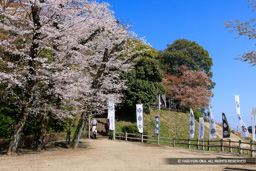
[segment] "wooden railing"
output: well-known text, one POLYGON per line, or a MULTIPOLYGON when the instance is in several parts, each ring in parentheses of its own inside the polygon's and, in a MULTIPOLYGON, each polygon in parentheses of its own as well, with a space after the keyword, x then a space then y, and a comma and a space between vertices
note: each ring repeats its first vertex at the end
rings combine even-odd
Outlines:
POLYGON ((194 148, 198 150, 203 149, 201 150, 216 151, 226 151, 228 152, 249 155, 252 157, 255 157, 255 145, 256 145, 253 141, 247 142, 242 142, 241 140, 237 141, 226 140, 222 139, 216 140, 207 140, 201 139, 203 140, 195 139, 180 139, 164 137, 157 136, 153 136, 141 134, 135 134, 124 132, 126 133, 120 132, 115 132, 115 134, 114 138, 117 139, 121 139, 127 141, 139 141, 142 143, 154 143, 173 146, 174 147, 177 145, 184 147, 190 148, 194 148))

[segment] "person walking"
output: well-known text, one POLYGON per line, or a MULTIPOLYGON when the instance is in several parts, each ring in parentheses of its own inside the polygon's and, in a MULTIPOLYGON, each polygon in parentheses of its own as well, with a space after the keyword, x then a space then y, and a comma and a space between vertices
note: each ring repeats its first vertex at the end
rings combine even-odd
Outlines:
POLYGON ((107 136, 109 131, 109 124, 108 120, 105 124, 106 135, 105 133, 106 137, 107 136))
POLYGON ((94 138, 92 139, 98 139, 96 137, 97 133, 97 129, 95 129, 93 133, 94 138))
POLYGON ((92 131, 93 135, 96 129, 96 127, 98 123, 96 119, 94 117, 92 121, 91 120, 92 127, 92 131))

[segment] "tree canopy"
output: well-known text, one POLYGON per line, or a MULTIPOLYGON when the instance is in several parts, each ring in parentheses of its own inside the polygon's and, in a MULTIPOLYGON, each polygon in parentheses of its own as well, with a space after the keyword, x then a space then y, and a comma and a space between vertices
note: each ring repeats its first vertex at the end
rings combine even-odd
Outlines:
POLYGON ((208 107, 210 102, 210 99, 213 94, 210 90, 208 86, 210 83, 209 79, 206 74, 202 71, 192 71, 183 65, 179 67, 179 71, 181 72, 181 75, 179 76, 170 75, 166 74, 164 80, 164 85, 169 89, 166 89, 168 94, 173 97, 177 101, 179 101, 180 105, 185 107, 186 108, 193 108, 195 111, 199 107, 201 108, 208 107))
POLYGON ((119 79, 120 73, 129 69, 132 64, 131 62, 138 57, 144 50, 134 50, 139 43, 143 45, 142 41, 136 38, 134 33, 130 31, 128 26, 120 25, 115 18, 107 3, 99 3, 95 1, 75 1, 71 0, 63 1, 49 0, 45 1, 39 0, 11 0, 7 1, 0 1, 0 52, 0 65, 5 67, 0 72, 0 78, 1 88, 5 89, 1 92, 0 101, 4 100, 17 107, 21 112, 19 127, 15 133, 16 141, 8 151, 15 152, 20 133, 28 117, 40 115, 46 116, 50 113, 59 119, 72 118, 72 113, 88 112, 93 113, 102 113, 106 107, 106 103, 110 95, 114 95, 116 102, 120 102, 120 91, 125 88, 125 80, 119 79), (72 106, 71 110, 67 110, 67 106, 72 106))
POLYGON ((211 70, 212 64, 213 66, 212 59, 209 55, 208 51, 194 41, 193 42, 185 39, 179 39, 174 41, 174 43, 170 45, 168 44, 166 49, 165 50, 161 52, 161 61, 163 69, 169 74, 173 75, 177 75, 178 68, 183 65, 187 67, 190 70, 204 71, 210 79, 211 77, 212 79, 213 74, 211 70))
POLYGON ((159 92, 164 92, 164 90, 160 83, 162 80, 163 75, 158 64, 158 61, 153 57, 156 57, 158 53, 159 52, 152 48, 150 48, 150 50, 145 52, 144 54, 140 56, 140 57, 135 63, 134 67, 128 72, 123 75, 127 80, 126 86, 128 87, 127 89, 123 91, 123 96, 124 94, 122 105, 122 110, 127 110, 131 111, 135 114, 134 110, 136 104, 140 103, 144 104, 145 109, 148 109, 149 106, 153 105, 156 99, 159 92))

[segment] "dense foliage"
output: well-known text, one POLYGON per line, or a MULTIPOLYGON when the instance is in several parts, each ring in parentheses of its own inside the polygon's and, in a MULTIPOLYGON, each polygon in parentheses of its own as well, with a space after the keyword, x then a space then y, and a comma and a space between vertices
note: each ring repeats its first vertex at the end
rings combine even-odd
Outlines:
MULTIPOLYGON (((211 70, 212 64, 213 66, 212 59, 209 55, 208 51, 194 41, 193 42, 185 39, 179 39, 174 41, 175 42, 170 45, 168 44, 166 49, 165 50, 161 52, 161 58, 160 56, 161 64, 162 68, 166 71, 165 72, 171 75, 175 75, 176 76, 180 74, 179 69, 179 67, 183 65, 187 67, 190 70, 202 71, 206 73, 210 80, 212 78, 213 74, 211 70)), ((211 83, 212 88, 213 88, 215 83, 211 83)))
POLYGON ((135 65, 133 69, 123 74, 124 78, 127 80, 126 85, 128 88, 122 92, 124 96, 123 98, 123 102, 121 105, 121 111, 125 111, 125 115, 129 113, 135 116, 135 108, 136 104, 143 104, 144 106, 144 111, 148 111, 150 105, 151 106, 152 106, 157 98, 158 93, 163 92, 164 92, 164 90, 160 83, 161 83, 163 75, 162 72, 159 67, 158 62, 157 60, 147 55, 143 55, 145 56, 141 56, 141 58, 137 60, 135 65))
POLYGON ((165 85, 167 91, 167 95, 173 96, 175 100, 179 102, 181 106, 185 106, 187 109, 192 108, 195 110, 199 108, 208 107, 210 102, 210 99, 213 95, 209 88, 210 81, 209 80, 206 74, 202 71, 192 71, 187 68, 187 67, 182 65, 179 69, 180 75, 178 76, 170 75, 166 74, 164 80, 163 84, 165 85))

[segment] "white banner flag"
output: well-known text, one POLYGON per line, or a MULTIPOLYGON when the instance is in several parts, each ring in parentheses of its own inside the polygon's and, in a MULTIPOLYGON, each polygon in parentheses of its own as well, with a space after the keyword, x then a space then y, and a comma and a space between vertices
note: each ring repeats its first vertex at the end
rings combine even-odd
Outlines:
POLYGON ((203 117, 199 117, 199 139, 203 139, 204 137, 204 121, 203 117))
POLYGON ((251 119, 252 131, 252 141, 255 141, 255 109, 252 109, 251 115, 251 119))
POLYGON ((114 111, 115 109, 114 102, 113 101, 109 101, 108 104, 108 114, 107 118, 110 119, 110 113, 114 111))
POLYGON ((240 106, 239 95, 235 95, 236 110, 237 112, 238 118, 240 122, 241 130, 241 137, 244 138, 249 138, 250 136, 247 128, 241 117, 240 112, 240 106))
POLYGON ((108 107, 108 117, 110 125, 109 128, 111 130, 115 130, 115 106, 113 102, 109 102, 108 107))
POLYGON ((140 133, 143 133, 143 104, 136 104, 136 113, 137 123, 138 129, 140 133))
POLYGON ((209 120, 210 126, 209 135, 209 139, 217 138, 216 133, 216 128, 214 119, 210 108, 209 106, 209 113, 210 117, 209 115, 210 119, 210 122, 209 120))
POLYGON ((166 95, 162 95, 162 99, 165 105, 166 108, 166 95))
POLYGON ((190 110, 190 138, 194 138, 195 128, 195 121, 193 111, 191 107, 190 110))

